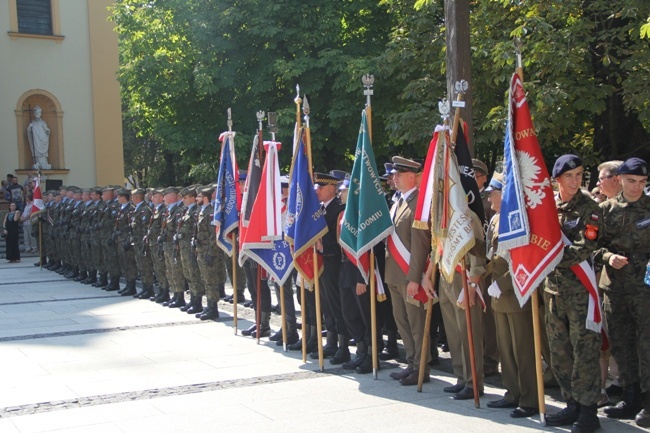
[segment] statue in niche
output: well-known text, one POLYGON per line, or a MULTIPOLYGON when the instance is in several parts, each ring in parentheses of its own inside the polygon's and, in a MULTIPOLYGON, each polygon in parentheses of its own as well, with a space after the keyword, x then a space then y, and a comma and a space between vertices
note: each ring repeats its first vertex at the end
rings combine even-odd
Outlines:
POLYGON ((27 128, 27 135, 34 162, 33 169, 51 169, 51 166, 48 162, 50 138, 50 130, 46 122, 42 118, 41 120, 42 111, 41 107, 37 105, 34 109, 34 118, 27 128))

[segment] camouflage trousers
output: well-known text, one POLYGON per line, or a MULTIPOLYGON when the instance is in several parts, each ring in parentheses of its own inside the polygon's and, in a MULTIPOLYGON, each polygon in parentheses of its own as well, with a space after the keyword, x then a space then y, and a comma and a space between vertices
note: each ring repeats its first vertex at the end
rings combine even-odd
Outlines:
POLYGON ((118 253, 117 248, 113 240, 109 238, 104 238, 106 239, 102 239, 102 253, 103 263, 105 263, 105 271, 113 278, 119 278, 121 274, 119 264, 118 253))
POLYGON ((167 278, 165 262, 165 254, 162 250, 162 245, 157 245, 150 249, 150 255, 154 272, 158 281, 159 287, 162 289, 169 289, 169 283, 167 278))
POLYGON ((165 245, 164 253, 166 273, 167 279, 170 285, 170 288, 173 293, 184 293, 186 282, 182 262, 180 256, 174 258, 173 250, 175 247, 170 243, 165 245))
POLYGON ((216 252, 205 249, 197 249, 197 262, 199 269, 202 282, 205 289, 206 296, 208 300, 217 301, 219 300, 219 285, 225 283, 226 277, 226 270, 222 264, 218 257, 219 254, 224 255, 221 250, 216 252))
POLYGON ((120 239, 118 242, 116 247, 118 252, 119 262, 120 269, 122 274, 125 278, 127 282, 135 281, 137 277, 137 267, 135 257, 135 250, 132 245, 128 247, 128 249, 124 248, 125 239, 120 239))
POLYGON ((181 242, 179 245, 184 274, 189 286, 190 292, 196 296, 202 296, 206 293, 201 278, 196 256, 189 242, 181 242))
POLYGON ((141 280, 145 289, 153 288, 154 280, 153 269, 153 265, 149 246, 145 246, 144 244, 135 244, 133 248, 138 271, 141 280), (143 252, 143 247, 146 250, 143 252))
POLYGON ((221 250, 221 254, 217 257, 217 263, 221 262, 223 264, 217 266, 223 266, 226 270, 231 283, 232 284, 234 280, 234 277, 236 277, 237 283, 237 293, 243 293, 246 286, 246 275, 244 270, 238 263, 237 259, 235 259, 235 265, 236 273, 237 274, 233 275, 232 257, 229 257, 226 253, 221 250))
POLYGON ((551 351, 551 368, 565 399, 573 399, 582 405, 588 406, 596 403, 600 395, 600 350, 602 343, 601 334, 586 329, 585 325, 588 309, 589 296, 586 290, 582 292, 555 295, 544 292, 544 304, 546 308, 545 322, 551 351))
POLYGON ((645 290, 640 290, 630 293, 618 293, 610 291, 604 291, 604 309, 607 321, 611 346, 611 351, 618 364, 620 377, 624 386, 640 382, 642 388, 646 391, 650 390, 650 314, 650 287, 645 290))
POLYGON ((106 273, 107 271, 106 265, 103 259, 103 250, 101 240, 98 238, 94 238, 91 242, 92 260, 95 268, 98 272, 102 273, 106 273))

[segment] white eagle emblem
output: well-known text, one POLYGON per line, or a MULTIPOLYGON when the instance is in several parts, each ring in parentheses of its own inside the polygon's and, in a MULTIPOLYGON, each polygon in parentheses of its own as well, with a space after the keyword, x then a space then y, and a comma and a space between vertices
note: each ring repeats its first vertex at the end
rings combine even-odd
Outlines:
POLYGON ((536 182, 542 170, 538 163, 537 159, 524 151, 517 150, 516 152, 523 186, 526 199, 526 205, 532 209, 541 204, 546 195, 545 188, 550 187, 550 182, 548 178, 545 179, 541 182, 536 182))

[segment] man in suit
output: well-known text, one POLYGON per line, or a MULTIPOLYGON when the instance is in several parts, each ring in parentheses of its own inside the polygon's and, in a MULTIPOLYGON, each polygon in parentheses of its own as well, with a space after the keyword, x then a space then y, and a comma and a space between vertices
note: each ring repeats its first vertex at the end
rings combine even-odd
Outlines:
MULTIPOLYGON (((405 348, 408 367, 402 371, 390 374, 391 378, 399 380, 402 385, 414 385, 418 383, 418 372, 420 365, 425 318, 425 311, 422 304, 413 298, 418 292, 425 270, 427 258, 430 254, 431 236, 430 231, 413 228, 414 215, 419 191, 416 183, 421 164, 412 160, 396 156, 392 158, 395 187, 400 193, 400 199, 391 207, 391 214, 396 230, 389 240, 388 252, 386 262, 386 282, 390 291, 394 317, 405 348), (408 269, 404 269, 398 264, 405 261, 408 265, 408 269), (403 256, 410 252, 410 257, 403 256)), ((429 370, 430 352, 426 359, 424 382, 429 382, 429 370)))

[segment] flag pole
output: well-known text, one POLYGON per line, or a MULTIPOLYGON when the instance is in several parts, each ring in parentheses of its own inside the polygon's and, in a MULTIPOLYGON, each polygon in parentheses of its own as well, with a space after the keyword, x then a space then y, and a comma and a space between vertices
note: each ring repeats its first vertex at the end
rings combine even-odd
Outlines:
MULTIPOLYGON (((422 393, 424 379, 426 359, 429 351, 430 339, 430 329, 432 317, 432 312, 434 303, 432 298, 428 299, 425 309, 427 309, 424 326, 422 348, 419 367, 417 391, 422 393)), ((438 269, 438 262, 432 264, 432 270, 430 278, 431 278, 433 285, 433 290, 435 290, 436 276, 438 269)))
MULTIPOLYGON (((42 223, 40 215, 39 218, 39 263, 40 269, 42 272, 43 264, 43 259, 42 238, 42 223)), ((41 177, 39 169, 38 184, 38 186, 42 197, 41 177)), ((45 206, 42 208, 45 209, 45 206)))
MULTIPOLYGON (((258 263, 257 267, 256 290, 256 329, 257 344, 260 344, 261 334, 261 267, 258 263)), ((257 149, 259 160, 262 161, 263 135, 263 120, 265 115, 264 111, 259 111, 255 114, 258 121, 258 144, 257 149)))
MULTIPOLYGON (((237 249, 237 245, 234 230, 231 235, 232 241, 232 259, 231 263, 232 267, 232 274, 233 296, 233 324, 234 334, 237 335, 238 333, 238 315, 237 308, 238 304, 237 293, 237 270, 236 265, 237 249)), ((232 133, 232 124, 233 126, 231 108, 227 108, 227 113, 228 117, 227 124, 230 133, 232 133)), ((232 144, 234 147, 234 142, 232 144)))
MULTIPOLYGON (((537 288, 531 296, 531 302, 534 338, 535 360, 537 388, 538 396, 538 405, 541 425, 546 427, 546 409, 544 393, 545 390, 543 376, 541 345, 541 335, 539 311, 539 304, 537 288)), ((522 57, 522 52, 523 44, 520 38, 514 38, 514 45, 517 63, 516 72, 519 76, 523 85, 524 79, 522 57)))
MULTIPOLYGON (((302 346, 302 362, 307 363, 307 340, 309 336, 307 333, 307 326, 306 322, 307 318, 307 309, 305 295, 305 283, 304 278, 301 278, 300 292, 301 298, 302 339, 301 338, 302 346)), ((294 99, 296 106, 296 134, 300 135, 301 131, 301 108, 302 100, 300 97, 300 88, 298 84, 296 86, 296 96, 294 99)), ((295 159, 297 146, 294 141, 294 157, 292 161, 291 173, 293 173, 293 162, 295 159)))
MULTIPOLYGON (((369 252, 370 268, 369 267, 370 299, 370 305, 371 319, 370 323, 371 329, 371 343, 370 347, 371 351, 373 372, 373 379, 377 380, 379 366, 378 362, 377 343, 378 339, 377 334, 376 289, 375 264, 375 258, 374 249, 371 248, 369 252)), ((365 89, 364 94, 366 97, 366 105, 365 109, 368 128, 368 134, 370 141, 372 147, 372 116, 371 97, 373 94, 374 76, 368 73, 362 77, 362 82, 365 89)))
MULTIPOLYGON (((476 361, 475 357, 473 332, 471 314, 471 310, 469 296, 469 288, 467 279, 465 258, 461 259, 461 275, 466 306, 465 307, 465 314, 466 318, 468 343, 471 367, 475 407, 480 408, 479 390, 477 380, 476 361)), ((456 108, 453 122, 453 126, 451 134, 451 143, 455 148, 456 139, 459 132, 460 124, 460 109, 466 105, 463 99, 464 94, 468 89, 468 84, 465 80, 461 80, 455 83, 455 89, 458 95, 456 100, 452 105, 456 108)))
MULTIPOLYGON (((320 296, 320 289, 318 267, 318 259, 316 247, 314 243, 313 250, 313 267, 314 273, 313 284, 315 299, 317 330, 317 341, 319 364, 319 368, 321 372, 324 371, 324 358, 322 342, 322 320, 320 296)), ((309 120, 310 109, 307 97, 305 96, 303 104, 303 109, 305 124, 305 141, 307 152, 309 175, 313 180, 313 172, 310 129, 309 120)))

